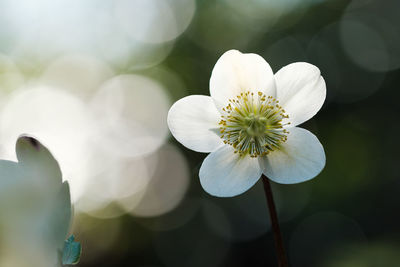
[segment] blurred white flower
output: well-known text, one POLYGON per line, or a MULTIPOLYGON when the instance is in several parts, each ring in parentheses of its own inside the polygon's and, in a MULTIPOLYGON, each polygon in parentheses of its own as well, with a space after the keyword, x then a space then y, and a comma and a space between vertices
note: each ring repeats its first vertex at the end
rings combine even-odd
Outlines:
MULTIPOLYGON (((64 177, 70 184, 72 202, 78 212, 99 213, 112 202, 134 196, 140 196, 139 192, 145 191, 152 177, 157 164, 150 159, 163 145, 168 137, 167 114, 171 104, 165 87, 154 79, 141 75, 122 75, 114 76, 107 64, 92 57, 83 55, 66 55, 53 62, 38 80, 33 80, 4 97, 4 104, 0 103, 0 159, 16 160, 13 141, 22 133, 28 133, 37 137, 50 149, 59 163, 64 177), (75 81, 70 81, 71 69, 79 71, 73 74, 75 81), (150 111, 149 106, 153 107, 150 111)), ((133 202, 129 205, 133 210, 133 202)), ((115 213, 121 215, 122 210, 115 213)))
MULTIPOLYGON (((71 219, 71 206, 69 186, 67 182, 62 182, 62 175, 58 163, 46 148, 33 138, 24 136, 18 139, 16 146, 16 151, 18 163, 12 161, 0 160, 0 227, 2 234, 0 240, 1 253, 0 266, 12 266, 16 267, 35 266, 53 267, 60 266, 60 255, 65 254, 64 242, 69 230, 71 219)), ((67 243, 77 247, 69 252, 80 252, 80 244, 71 241, 67 243)), ((74 263, 78 259, 73 255, 64 255, 66 261, 72 259, 74 263)))
POLYGON ((311 64, 300 62, 285 66, 274 75, 268 63, 257 54, 243 54, 236 50, 230 50, 223 54, 214 67, 210 80, 210 97, 199 95, 188 96, 177 101, 171 108, 168 115, 168 125, 174 137, 186 147, 198 152, 211 152, 202 163, 199 174, 201 184, 206 191, 212 195, 223 197, 235 196, 244 192, 254 185, 263 173, 275 182, 286 184, 298 183, 311 179, 320 173, 325 165, 325 153, 319 141, 312 133, 296 126, 312 118, 322 106, 326 96, 326 86, 318 68, 311 64))

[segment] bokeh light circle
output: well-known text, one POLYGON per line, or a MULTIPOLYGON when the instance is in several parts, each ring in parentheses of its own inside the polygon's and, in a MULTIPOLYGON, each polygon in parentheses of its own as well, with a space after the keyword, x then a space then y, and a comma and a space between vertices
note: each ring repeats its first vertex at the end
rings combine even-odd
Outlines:
POLYGON ((118 2, 115 8, 115 16, 120 25, 121 28, 132 38, 142 42, 155 43, 160 43, 170 41, 179 36, 188 26, 195 12, 196 5, 194 0, 123 0, 118 2))
POLYGON ((39 79, 40 84, 56 87, 70 92, 85 99, 91 97, 95 92, 100 84, 113 76, 113 69, 104 62, 94 57, 83 54, 67 54, 69 55, 64 55, 56 59, 49 64, 39 79))
POLYGON ((97 136, 98 140, 95 140, 98 144, 118 156, 131 157, 145 155, 153 152, 161 146, 164 142, 169 133, 166 121, 167 114, 170 106, 170 102, 164 88, 160 84, 149 78, 138 75, 119 75, 107 81, 102 85, 93 99, 91 105, 94 115, 97 119, 97 124, 102 135, 97 136))
POLYGON ((155 171, 141 197, 139 203, 132 207, 132 201, 130 198, 124 199, 120 199, 119 202, 126 211, 135 216, 144 217, 152 217, 164 214, 170 211, 179 205, 186 193, 189 185, 189 171, 186 160, 178 149, 173 146, 165 145, 157 151, 156 156, 158 159, 155 171))
POLYGON ((83 102, 74 96, 66 92, 56 88, 44 87, 40 87, 24 88, 11 93, 4 106, 0 116, 0 138, 3 140, 1 150, 2 158, 16 160, 15 153, 14 142, 21 133, 24 133, 32 135, 39 139, 54 155, 59 162, 63 174, 63 178, 70 181, 71 194, 74 201, 82 194, 86 176, 88 172, 87 166, 88 144, 88 138, 92 134, 90 126, 92 122, 89 111, 83 102))

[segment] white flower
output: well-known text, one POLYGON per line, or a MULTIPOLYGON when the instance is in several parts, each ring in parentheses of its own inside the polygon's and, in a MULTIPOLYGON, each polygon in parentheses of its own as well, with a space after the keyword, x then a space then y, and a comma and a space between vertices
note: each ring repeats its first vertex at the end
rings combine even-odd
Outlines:
POLYGON ((222 197, 234 196, 244 192, 254 185, 263 173, 273 181, 284 184, 299 183, 313 178, 320 173, 325 165, 325 153, 319 140, 310 132, 296 126, 312 118, 322 106, 326 96, 326 85, 317 66, 302 62, 293 63, 282 68, 274 75, 268 63, 258 54, 243 54, 236 50, 230 50, 222 55, 213 69, 210 81, 210 96, 194 95, 185 97, 176 102, 171 108, 168 115, 168 125, 174 137, 186 147, 198 152, 211 152, 202 163, 199 174, 202 187, 211 195, 222 197))
POLYGON ((16 151, 18 162, 0 160, 0 227, 3 231, 0 240, 0 246, 6 253, 0 257, 0 266, 12 266, 17 267, 34 266, 53 267, 62 265, 57 262, 62 260, 69 264, 76 262, 79 258, 81 245, 73 241, 73 237, 64 242, 69 231, 72 215, 69 186, 67 182, 62 182, 62 173, 56 160, 48 150, 34 138, 21 135, 16 144, 16 151))

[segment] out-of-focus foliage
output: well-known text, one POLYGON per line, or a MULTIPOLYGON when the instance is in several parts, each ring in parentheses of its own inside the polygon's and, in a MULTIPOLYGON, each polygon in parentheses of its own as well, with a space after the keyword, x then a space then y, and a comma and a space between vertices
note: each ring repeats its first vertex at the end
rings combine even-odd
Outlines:
POLYGON ((398 255, 399 247, 398 243, 394 243, 390 241, 379 241, 377 242, 373 242, 367 245, 355 243, 346 245, 330 252, 331 254, 329 258, 325 261, 321 262, 320 267, 363 267, 386 266, 394 266, 398 265, 399 256, 398 255))

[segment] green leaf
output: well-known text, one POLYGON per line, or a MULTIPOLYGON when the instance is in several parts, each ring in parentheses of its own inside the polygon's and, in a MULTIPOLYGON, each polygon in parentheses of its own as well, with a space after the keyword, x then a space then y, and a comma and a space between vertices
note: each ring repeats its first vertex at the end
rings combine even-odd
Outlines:
POLYGON ((74 236, 72 235, 65 241, 64 250, 63 248, 62 263, 65 264, 70 265, 74 265, 78 263, 80 259, 81 253, 81 245, 79 242, 75 242, 74 240, 74 236))

